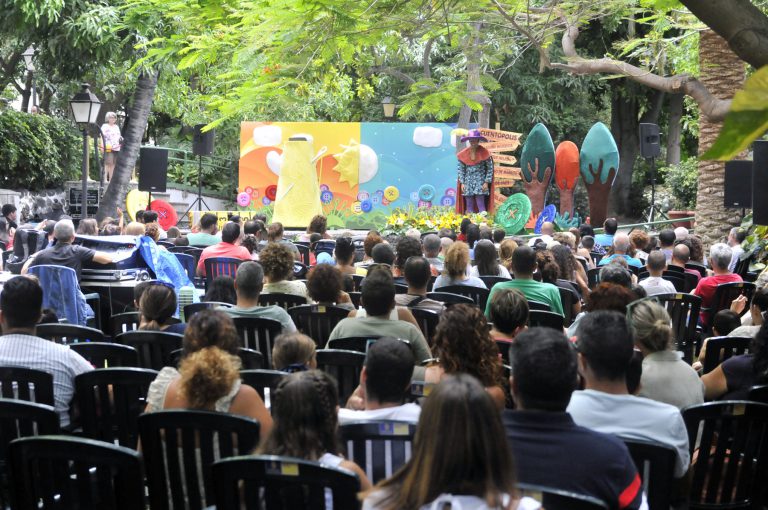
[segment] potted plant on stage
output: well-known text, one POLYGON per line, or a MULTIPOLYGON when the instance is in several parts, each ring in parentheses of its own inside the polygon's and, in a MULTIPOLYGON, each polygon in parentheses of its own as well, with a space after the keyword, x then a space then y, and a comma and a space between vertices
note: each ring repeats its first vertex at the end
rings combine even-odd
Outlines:
MULTIPOLYGON (((698 184, 697 158, 689 158, 676 165, 671 165, 660 170, 664 174, 665 186, 670 192, 673 198, 672 209, 667 213, 671 221, 680 218, 691 217, 695 215, 696 199, 698 184)), ((672 223, 674 227, 685 227, 689 229, 693 227, 693 221, 676 221, 672 223)))

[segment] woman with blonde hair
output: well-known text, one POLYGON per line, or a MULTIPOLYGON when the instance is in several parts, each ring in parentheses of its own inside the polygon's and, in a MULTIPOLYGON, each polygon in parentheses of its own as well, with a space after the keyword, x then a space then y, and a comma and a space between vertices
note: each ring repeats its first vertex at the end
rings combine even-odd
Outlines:
POLYGON ((511 239, 506 239, 500 243, 499 252, 500 263, 511 273, 513 272, 512 260, 512 256, 514 252, 518 247, 518 243, 511 239))
POLYGON ((441 287, 452 285, 463 285, 487 288, 484 282, 477 277, 468 276, 467 273, 470 260, 469 249, 466 243, 462 242, 455 242, 447 250, 445 257, 443 273, 434 281, 433 290, 436 291, 441 287))
POLYGON ((664 308, 651 300, 643 300, 629 306, 629 312, 636 347, 642 352, 643 356, 639 395, 680 408, 704 402, 704 385, 694 369, 682 360, 674 345, 674 338, 670 317, 664 308))
POLYGON ((306 335, 296 332, 292 333, 284 333, 276 337, 274 343, 272 353, 272 360, 274 368, 277 370, 289 373, 304 371, 317 368, 316 353, 316 345, 314 341, 306 335))

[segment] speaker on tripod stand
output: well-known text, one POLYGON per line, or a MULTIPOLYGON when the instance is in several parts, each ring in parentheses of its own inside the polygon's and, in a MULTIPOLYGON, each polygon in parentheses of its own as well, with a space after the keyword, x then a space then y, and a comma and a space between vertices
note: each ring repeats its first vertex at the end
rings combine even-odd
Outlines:
POLYGON ((215 134, 215 130, 212 129, 206 132, 202 132, 206 124, 199 124, 194 126, 193 145, 193 155, 198 156, 198 193, 196 198, 184 214, 183 217, 187 217, 188 213, 196 206, 198 212, 202 211, 202 205, 204 204, 206 209, 210 209, 202 197, 202 156, 209 156, 213 153, 215 134))
POLYGON ((647 222, 653 222, 656 211, 663 216, 663 214, 657 207, 655 203, 655 191, 656 169, 655 159, 660 156, 661 151, 660 142, 660 132, 658 124, 648 123, 639 123, 639 130, 640 135, 639 139, 641 156, 650 162, 651 174, 651 201, 647 222))

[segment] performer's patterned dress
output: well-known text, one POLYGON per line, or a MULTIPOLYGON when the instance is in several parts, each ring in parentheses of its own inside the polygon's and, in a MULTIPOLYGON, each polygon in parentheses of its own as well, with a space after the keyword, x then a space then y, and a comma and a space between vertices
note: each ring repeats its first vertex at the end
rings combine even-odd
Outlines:
MULTIPOLYGON (((490 188, 484 192, 482 188, 483 183, 492 183, 494 169, 492 157, 488 157, 479 161, 474 164, 469 164, 464 161, 469 161, 468 153, 465 158, 459 159, 458 166, 458 179, 462 186, 462 196, 483 195, 488 195, 490 188)), ((477 159, 481 159, 481 152, 478 150, 477 159)), ((468 151, 466 148, 463 152, 468 151)))

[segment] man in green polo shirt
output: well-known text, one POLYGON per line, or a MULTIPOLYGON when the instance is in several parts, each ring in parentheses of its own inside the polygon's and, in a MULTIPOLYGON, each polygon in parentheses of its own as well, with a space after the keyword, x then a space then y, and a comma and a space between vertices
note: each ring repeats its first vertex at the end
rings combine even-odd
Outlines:
POLYGON ((536 265, 536 252, 530 247, 523 245, 514 250, 512 257, 514 279, 508 282, 497 283, 491 290, 485 312, 486 316, 489 316, 491 300, 495 292, 504 289, 516 289, 523 293, 526 299, 541 302, 550 306, 551 311, 563 315, 563 309, 558 288, 552 284, 533 281, 533 275, 536 265))
POLYGON ((201 231, 196 233, 191 233, 186 236, 190 246, 203 247, 208 247, 220 243, 222 239, 217 235, 218 220, 215 214, 208 213, 204 213, 200 220, 201 231))

